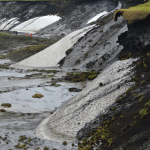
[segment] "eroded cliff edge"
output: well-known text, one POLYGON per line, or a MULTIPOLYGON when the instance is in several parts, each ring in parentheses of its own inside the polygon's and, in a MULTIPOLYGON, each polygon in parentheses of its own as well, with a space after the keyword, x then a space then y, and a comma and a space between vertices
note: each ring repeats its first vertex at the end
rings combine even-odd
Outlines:
MULTIPOLYGON (((116 99, 114 103, 108 107, 107 106, 106 112, 100 114, 96 119, 85 125, 85 127, 78 132, 78 139, 82 139, 82 142, 79 142, 79 149, 93 149, 95 146, 97 149, 110 150, 114 149, 117 150, 134 150, 132 149, 141 150, 149 150, 149 138, 150 130, 149 132, 150 122, 150 96, 149 91, 150 82, 149 84, 150 79, 149 75, 150 71, 150 58, 149 60, 150 54, 150 15, 148 15, 146 19, 137 21, 131 24, 128 24, 128 31, 121 34, 118 38, 118 43, 123 46, 123 48, 118 56, 118 61, 125 62, 131 59, 136 60, 130 64, 129 67, 134 67, 128 74, 130 77, 130 79, 125 81, 125 85, 133 85, 128 88, 120 95, 117 92, 118 97, 116 98, 112 95, 113 98, 116 99), (86 136, 86 139, 82 138, 86 136)), ((121 85, 117 84, 116 88, 120 89, 121 85)), ((122 71, 121 68, 118 72, 122 71)), ((102 107, 99 105, 100 109, 102 107)))

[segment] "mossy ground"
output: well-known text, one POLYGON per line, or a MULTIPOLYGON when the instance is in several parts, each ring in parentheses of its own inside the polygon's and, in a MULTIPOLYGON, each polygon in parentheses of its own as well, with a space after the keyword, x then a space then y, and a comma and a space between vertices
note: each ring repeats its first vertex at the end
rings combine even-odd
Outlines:
POLYGON ((87 71, 85 72, 78 72, 74 73, 70 72, 72 73, 67 73, 66 78, 65 76, 65 80, 72 81, 70 82, 75 82, 86 81, 86 79, 91 80, 95 79, 99 73, 100 72, 92 71, 87 71))
POLYGON ((43 50, 47 47, 53 44, 59 40, 60 38, 56 39, 51 39, 45 44, 39 44, 31 46, 24 47, 14 51, 10 52, 6 57, 10 58, 12 60, 17 62, 27 58, 43 50))
POLYGON ((0 32, 0 35, 9 35, 11 34, 7 33, 0 32))
POLYGON ((11 104, 9 103, 2 103, 1 106, 5 107, 9 107, 7 108, 11 107, 11 104))
POLYGON ((130 24, 137 21, 138 20, 144 20, 150 13, 150 2, 146 2, 148 3, 141 4, 137 6, 131 7, 127 9, 120 9, 115 12, 114 16, 114 20, 117 20, 117 17, 121 15, 122 15, 125 20, 128 20, 129 25, 130 24))
POLYGON ((41 94, 36 94, 31 97, 35 98, 40 98, 45 97, 41 94))

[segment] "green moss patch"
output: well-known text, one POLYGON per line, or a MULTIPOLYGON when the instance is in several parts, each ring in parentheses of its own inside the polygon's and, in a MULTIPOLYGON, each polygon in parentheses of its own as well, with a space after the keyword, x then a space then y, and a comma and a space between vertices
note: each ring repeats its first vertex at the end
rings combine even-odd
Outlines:
POLYGON ((41 94, 36 94, 31 97, 35 98, 40 98, 45 97, 41 94))
POLYGON ((129 9, 120 9, 115 12, 114 16, 114 20, 116 21, 119 15, 120 16, 122 15, 125 20, 128 20, 129 25, 130 24, 137 21, 138 20, 144 20, 150 13, 150 2, 146 2, 148 3, 141 4, 137 6, 128 8, 129 9))
POLYGON ((95 79, 99 73, 100 72, 92 71, 88 71, 84 72, 80 72, 74 73, 70 72, 72 73, 67 73, 66 77, 64 78, 67 80, 72 82, 76 82, 85 81, 86 79, 91 80, 95 79))
POLYGON ((7 35, 7 36, 11 34, 7 33, 0 32, 0 36, 3 35, 7 35))
POLYGON ((7 108, 11 107, 11 104, 9 103, 2 103, 1 106, 5 107, 9 107, 7 108))
POLYGON ((50 45, 44 45, 40 44, 42 45, 29 46, 22 48, 21 48, 17 50, 12 52, 13 53, 8 54, 8 58, 9 57, 14 60, 19 61, 24 60, 22 59, 28 58, 28 57, 33 55, 43 50, 50 45))

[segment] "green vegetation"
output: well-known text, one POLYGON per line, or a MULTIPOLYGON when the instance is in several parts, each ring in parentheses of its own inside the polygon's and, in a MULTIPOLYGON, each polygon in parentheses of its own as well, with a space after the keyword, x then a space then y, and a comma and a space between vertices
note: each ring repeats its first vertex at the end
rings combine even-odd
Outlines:
POLYGON ((1 109, 0 108, 0 112, 5 112, 7 110, 1 109))
POLYGON ((9 35, 11 34, 7 33, 0 32, 0 36, 3 35, 9 35))
POLYGON ((141 94, 136 95, 136 97, 141 97, 145 94, 139 93, 141 94))
POLYGON ((26 149, 26 144, 20 145, 20 143, 19 143, 13 147, 17 148, 21 148, 26 149))
POLYGON ((121 56, 120 59, 123 60, 129 59, 130 58, 135 56, 133 54, 129 52, 130 53, 126 53, 121 56))
POLYGON ((141 4, 137 6, 128 8, 129 9, 120 9, 115 12, 114 16, 114 20, 116 21, 118 17, 118 16, 122 15, 125 20, 128 20, 129 25, 130 24, 137 21, 138 20, 142 20, 146 18, 150 13, 150 2, 146 2, 148 3, 141 4))
POLYGON ((145 104, 145 108, 146 106, 150 107, 150 100, 145 104))
POLYGON ((84 72, 80 72, 74 73, 70 72, 72 73, 67 73, 66 77, 64 78, 67 80, 72 82, 76 82, 85 81, 86 79, 91 80, 92 80, 97 77, 97 76, 99 73, 100 72, 92 71, 88 71, 84 72))
POLYGON ((50 77, 54 77, 54 75, 47 75, 50 77))
POLYGON ((88 80, 92 80, 97 77, 97 74, 93 74, 88 76, 88 80))
POLYGON ((7 103, 2 103, 1 106, 5 107, 9 107, 7 108, 11 107, 11 104, 7 103))
POLYGON ((14 51, 7 55, 9 57, 13 58, 17 61, 23 60, 24 59, 37 53, 41 51, 50 45, 44 45, 40 44, 42 45, 28 46, 23 48, 17 49, 19 50, 14 51))
POLYGON ((133 93, 132 96, 135 97, 138 95, 135 93, 133 93))
POLYGON ((143 67, 147 68, 148 67, 147 64, 143 64, 143 67))
POLYGON ((141 62, 137 62, 137 66, 141 66, 142 63, 141 62))
POLYGON ((141 83, 142 84, 146 83, 146 81, 144 80, 142 80, 141 83))
POLYGON ((133 88, 135 87, 131 87, 127 89, 126 92, 127 93, 135 89, 133 88))
POLYGON ((78 144, 78 149, 81 150, 90 150, 92 149, 92 145, 93 145, 99 141, 99 140, 103 140, 101 141, 107 143, 108 148, 109 147, 113 144, 114 140, 114 138, 111 132, 109 131, 108 124, 110 124, 110 122, 111 121, 107 120, 103 122, 103 127, 100 126, 92 133, 90 138, 87 138, 81 141, 83 142, 78 144))
POLYGON ((57 87, 61 86, 61 84, 56 84, 55 87, 57 87))
POLYGON ((18 141, 20 142, 25 140, 26 139, 28 138, 24 135, 22 137, 21 135, 18 141))
POLYGON ((141 109, 139 114, 141 115, 141 118, 145 116, 148 112, 147 113, 148 109, 146 108, 142 108, 144 109, 141 109))
POLYGON ((62 144, 64 145, 67 145, 67 142, 65 141, 64 140, 62 144))
POLYGON ((41 94, 36 94, 31 97, 35 98, 40 98, 45 97, 41 94))
POLYGON ((139 99, 139 103, 141 103, 144 97, 143 96, 139 99))
POLYGON ((31 142, 32 140, 32 138, 28 138, 28 141, 31 142))
POLYGON ((56 82, 52 82, 51 85, 51 86, 55 86, 56 84, 56 82))
POLYGON ((44 150, 49 150, 49 148, 48 147, 44 147, 44 150))

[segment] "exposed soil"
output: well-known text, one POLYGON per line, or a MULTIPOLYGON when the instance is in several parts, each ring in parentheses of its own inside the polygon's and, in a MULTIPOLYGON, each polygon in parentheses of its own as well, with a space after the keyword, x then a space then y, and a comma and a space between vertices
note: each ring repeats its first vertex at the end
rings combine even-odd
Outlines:
MULTIPOLYGON (((77 138, 82 138, 84 139, 79 145, 80 149, 93 149, 94 146, 98 149, 110 150, 114 149, 115 150, 131 150, 135 149, 144 150, 149 149, 149 144, 148 146, 149 138, 150 129, 149 131, 150 118, 149 120, 150 114, 150 107, 149 102, 150 104, 149 83, 150 79, 149 75, 150 71, 150 61, 149 59, 150 55, 149 46, 149 42, 145 42, 149 39, 149 16, 147 19, 143 21, 139 21, 133 24, 128 25, 129 31, 121 34, 118 38, 119 43, 124 46, 123 50, 121 52, 118 56, 119 59, 123 61, 127 59, 134 58, 138 58, 138 60, 132 64, 136 66, 134 70, 134 74, 131 78, 131 80, 126 82, 131 82, 135 83, 134 86, 127 89, 125 93, 119 97, 113 105, 108 108, 108 112, 99 116, 99 120, 102 120, 98 126, 102 126, 97 128, 98 123, 96 122, 97 118, 93 121, 93 126, 95 126, 95 129, 90 131, 85 140, 82 136, 77 138), (90 143, 90 146, 87 145, 90 143)), ((120 88, 120 86, 117 87, 120 88)))

